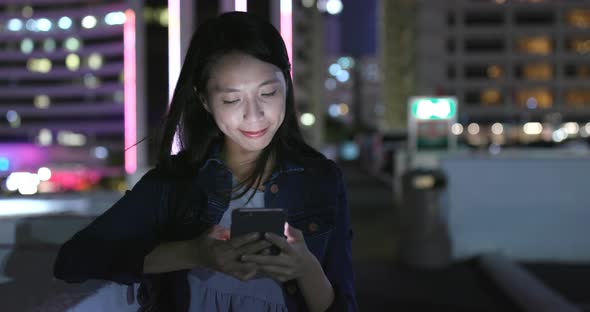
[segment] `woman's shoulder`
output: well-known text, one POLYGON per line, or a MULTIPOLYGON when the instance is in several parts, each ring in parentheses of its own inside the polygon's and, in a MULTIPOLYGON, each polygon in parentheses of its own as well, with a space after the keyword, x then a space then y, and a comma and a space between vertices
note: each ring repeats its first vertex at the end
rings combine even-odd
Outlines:
POLYGON ((334 179, 340 178, 341 174, 341 170, 337 163, 329 158, 323 157, 313 158, 307 159, 303 161, 303 165, 304 171, 310 175, 329 178, 334 179))

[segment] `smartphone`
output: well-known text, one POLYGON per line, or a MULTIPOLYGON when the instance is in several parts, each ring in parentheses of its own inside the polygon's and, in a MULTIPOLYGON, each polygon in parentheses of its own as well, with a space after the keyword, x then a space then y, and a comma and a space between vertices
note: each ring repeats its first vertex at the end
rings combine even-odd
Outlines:
MULTIPOLYGON (((262 235, 267 232, 274 233, 284 238, 284 224, 286 219, 284 210, 280 208, 238 208, 232 211, 231 236, 235 237, 250 233, 257 232, 262 235)), ((273 255, 277 255, 280 251, 275 245, 270 248, 270 253, 273 255)))

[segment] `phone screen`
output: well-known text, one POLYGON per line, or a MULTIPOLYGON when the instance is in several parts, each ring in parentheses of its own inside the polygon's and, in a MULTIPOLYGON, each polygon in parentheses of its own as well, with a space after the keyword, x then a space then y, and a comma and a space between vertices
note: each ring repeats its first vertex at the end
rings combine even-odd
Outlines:
POLYGON ((283 209, 277 208, 239 208, 232 211, 231 237, 235 237, 249 233, 258 232, 262 234, 268 232, 274 233, 283 237, 285 218, 285 214, 283 209))

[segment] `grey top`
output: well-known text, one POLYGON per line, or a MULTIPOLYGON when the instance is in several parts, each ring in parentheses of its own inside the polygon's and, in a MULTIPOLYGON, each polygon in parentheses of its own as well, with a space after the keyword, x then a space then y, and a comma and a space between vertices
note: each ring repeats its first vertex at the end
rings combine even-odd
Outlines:
MULTIPOLYGON (((251 311, 286 312, 287 308, 284 300, 282 287, 280 283, 268 277, 259 276, 247 281, 243 281, 223 273, 204 268, 197 268, 190 271, 187 277, 189 282, 191 295, 189 312, 206 311, 251 311)), ((264 192, 257 190, 250 202, 246 203, 251 192, 239 198, 231 201, 219 224, 227 229, 231 228, 231 212, 237 208, 264 208, 264 192)))

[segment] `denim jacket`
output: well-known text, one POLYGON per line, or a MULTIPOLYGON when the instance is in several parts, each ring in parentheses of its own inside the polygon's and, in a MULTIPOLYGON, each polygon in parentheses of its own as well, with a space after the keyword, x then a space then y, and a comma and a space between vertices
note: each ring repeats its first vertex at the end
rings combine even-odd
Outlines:
MULTIPOLYGON (((214 153, 200 168, 190 184, 187 198, 189 210, 182 219, 172 218, 169 210, 170 198, 179 184, 167 177, 157 168, 150 171, 112 207, 75 235, 61 247, 54 268, 54 276, 69 282, 81 282, 91 279, 109 280, 128 285, 144 281, 148 278, 161 278, 167 282, 166 288, 173 289, 170 300, 175 307, 167 310, 186 311, 189 305, 189 286, 186 277, 187 270, 155 274, 142 274, 144 257, 161 242, 191 239, 201 234, 212 225, 217 224, 229 205, 230 198, 215 190, 231 189, 232 175, 214 153)), ((346 192, 340 170, 332 161, 325 159, 313 159, 303 166, 287 161, 282 162, 264 184, 265 207, 286 209, 288 223, 303 232, 307 247, 319 261, 335 292, 335 299, 329 311, 357 311, 351 257, 352 231, 350 225, 346 192)), ((306 304, 296 282, 292 280, 283 284, 284 297, 289 311, 308 311, 306 304)))

